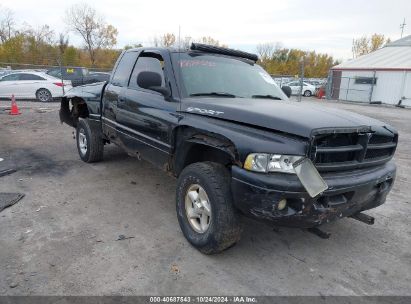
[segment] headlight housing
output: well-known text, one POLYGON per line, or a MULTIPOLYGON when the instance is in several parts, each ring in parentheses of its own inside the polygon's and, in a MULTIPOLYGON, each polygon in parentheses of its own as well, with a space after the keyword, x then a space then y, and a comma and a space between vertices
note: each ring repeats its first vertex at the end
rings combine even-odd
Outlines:
POLYGON ((303 156, 285 155, 276 154, 258 153, 253 153, 248 155, 244 164, 244 168, 251 171, 260 172, 277 172, 295 174, 295 171, 293 165, 295 162, 303 158, 303 156))

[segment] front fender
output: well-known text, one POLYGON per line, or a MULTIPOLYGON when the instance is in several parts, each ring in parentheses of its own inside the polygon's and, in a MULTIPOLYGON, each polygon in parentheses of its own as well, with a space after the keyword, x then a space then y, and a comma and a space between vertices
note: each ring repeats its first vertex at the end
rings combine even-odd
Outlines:
POLYGON ((232 142, 234 146, 240 162, 243 163, 248 154, 253 153, 270 153, 294 155, 306 155, 308 150, 309 144, 308 139, 303 138, 296 136, 285 135, 281 133, 240 123, 193 114, 184 114, 183 119, 179 122, 179 127, 185 126, 199 130, 220 135, 232 142))

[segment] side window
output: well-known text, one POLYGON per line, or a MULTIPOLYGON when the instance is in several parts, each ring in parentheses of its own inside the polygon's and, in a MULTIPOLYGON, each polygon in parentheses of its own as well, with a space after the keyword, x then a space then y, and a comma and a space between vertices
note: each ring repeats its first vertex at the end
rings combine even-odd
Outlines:
POLYGON ((19 80, 19 74, 11 74, 6 76, 5 76, 0 80, 5 81, 14 81, 19 80))
POLYGON ((46 73, 48 74, 55 77, 61 77, 61 73, 60 69, 52 69, 54 70, 50 70, 46 73))
POLYGON ((116 86, 122 86, 120 87, 127 86, 127 85, 133 66, 137 58, 138 53, 136 52, 126 52, 122 57, 114 73, 111 83, 116 86))
POLYGON ((162 86, 166 85, 165 84, 164 75, 164 62, 161 56, 156 54, 143 54, 143 55, 139 57, 132 73, 130 80, 129 87, 138 89, 139 87, 137 84, 137 78, 139 73, 143 71, 148 71, 155 72, 161 75, 162 77, 162 86))
POLYGON ((20 78, 18 79, 23 80, 45 80, 45 79, 37 75, 33 74, 20 74, 20 78))

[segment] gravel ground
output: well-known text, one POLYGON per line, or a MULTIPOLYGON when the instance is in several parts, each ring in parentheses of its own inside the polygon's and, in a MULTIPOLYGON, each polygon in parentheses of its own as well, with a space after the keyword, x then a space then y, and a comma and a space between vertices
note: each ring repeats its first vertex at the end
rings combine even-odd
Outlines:
POLYGON ((151 295, 155 294, 176 295, 236 295, 240 294, 261 295, 411 295, 411 229, 409 217, 411 209, 411 111, 407 109, 318 101, 305 98, 306 103, 319 102, 325 106, 346 109, 388 122, 400 131, 400 141, 396 156, 398 168, 397 180, 386 204, 367 213, 377 218, 374 227, 346 218, 326 225, 323 229, 333 234, 327 241, 299 229, 278 229, 244 218, 244 233, 240 243, 220 255, 204 256, 189 245, 182 235, 175 215, 175 179, 156 169, 148 163, 131 158, 114 145, 107 146, 104 163, 86 164, 79 160, 71 128, 60 124, 58 118, 59 103, 43 104, 28 102, 18 102, 23 115, 9 117, 1 108, 9 103, 0 101, 0 157, 5 159, 0 166, 14 165, 19 171, 0 178, 0 192, 21 192, 26 195, 20 202, 0 213, 0 295, 151 295), (117 241, 120 234, 132 238, 117 241))

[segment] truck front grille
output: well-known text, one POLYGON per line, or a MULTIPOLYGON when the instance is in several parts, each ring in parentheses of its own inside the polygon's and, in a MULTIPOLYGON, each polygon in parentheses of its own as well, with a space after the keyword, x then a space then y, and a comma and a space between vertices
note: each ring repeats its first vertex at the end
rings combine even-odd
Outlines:
POLYGON ((397 144, 397 135, 385 135, 369 133, 338 133, 336 134, 325 134, 317 135, 314 139, 311 150, 311 158, 319 171, 331 171, 346 170, 363 167, 379 165, 391 159, 395 151, 397 144))

